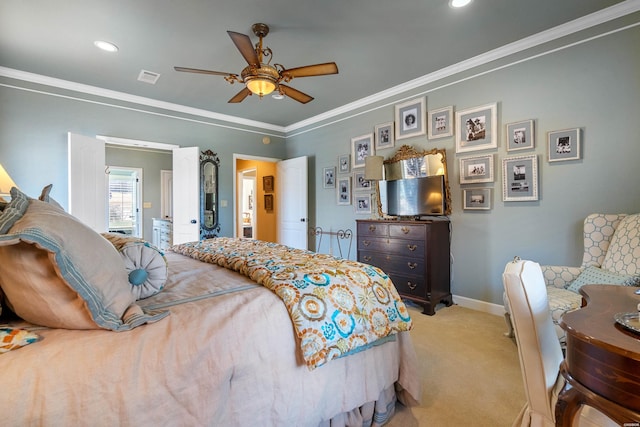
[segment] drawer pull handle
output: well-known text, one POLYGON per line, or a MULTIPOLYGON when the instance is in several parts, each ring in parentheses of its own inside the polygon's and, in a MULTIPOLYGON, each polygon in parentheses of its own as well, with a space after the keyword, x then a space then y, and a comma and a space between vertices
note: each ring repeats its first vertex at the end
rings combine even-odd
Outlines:
POLYGON ((408 286, 410 290, 415 290, 415 289, 417 286, 417 284, 413 284, 412 282, 407 282, 407 286, 408 286))
POLYGON ((405 226, 404 225, 401 229, 401 230, 404 234, 408 234, 410 232, 410 228, 409 228, 405 226))
POLYGON ((363 242, 363 246, 367 246, 367 247, 372 243, 369 241, 364 240, 363 242))
POLYGON ((364 257, 364 261, 368 262, 371 261, 372 257, 371 259, 371 256, 366 256, 366 254, 364 257))
POLYGON ((370 232, 374 232, 376 230, 376 226, 374 225, 369 225, 369 230, 370 232))
POLYGON ((407 264, 409 268, 413 270, 414 269, 417 267, 417 263, 413 263, 409 262, 407 264))
POLYGON ((415 251, 417 249, 417 245, 407 245, 407 248, 411 251, 415 251))

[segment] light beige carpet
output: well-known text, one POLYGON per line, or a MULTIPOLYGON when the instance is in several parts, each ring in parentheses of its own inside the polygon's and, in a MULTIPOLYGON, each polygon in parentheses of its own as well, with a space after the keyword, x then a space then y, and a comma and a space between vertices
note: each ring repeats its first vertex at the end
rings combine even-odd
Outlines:
POLYGON ((526 401, 515 342, 504 335, 506 328, 503 317, 454 305, 450 307, 439 306, 435 316, 428 316, 421 313, 421 308, 409 307, 414 324, 411 334, 420 364, 420 372, 416 373, 422 378, 423 392, 421 406, 408 408, 397 403, 396 414, 386 426, 393 427, 487 426, 492 427, 510 426, 526 401))

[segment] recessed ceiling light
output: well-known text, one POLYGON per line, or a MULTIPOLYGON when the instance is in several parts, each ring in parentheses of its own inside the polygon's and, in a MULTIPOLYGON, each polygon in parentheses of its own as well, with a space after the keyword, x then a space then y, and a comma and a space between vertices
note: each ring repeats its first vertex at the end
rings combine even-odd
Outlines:
POLYGON ((104 41, 99 40, 94 42, 94 45, 99 48, 105 51, 110 52, 116 52, 120 49, 114 44, 106 41, 104 41))
POLYGON ((472 0, 450 0, 449 5, 454 8, 460 8, 465 6, 471 3, 472 0))
POLYGON ((280 100, 284 98, 284 96, 278 92, 277 92, 273 94, 272 97, 273 98, 277 100, 280 100))

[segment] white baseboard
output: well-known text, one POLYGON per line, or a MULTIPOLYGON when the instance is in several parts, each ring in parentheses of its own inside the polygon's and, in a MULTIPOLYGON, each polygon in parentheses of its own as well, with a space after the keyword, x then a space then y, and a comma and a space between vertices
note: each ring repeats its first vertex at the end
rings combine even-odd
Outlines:
POLYGON ((500 316, 504 316, 505 312, 504 306, 502 305, 487 302, 473 299, 461 296, 453 295, 453 299, 454 303, 463 307, 496 315, 500 316))

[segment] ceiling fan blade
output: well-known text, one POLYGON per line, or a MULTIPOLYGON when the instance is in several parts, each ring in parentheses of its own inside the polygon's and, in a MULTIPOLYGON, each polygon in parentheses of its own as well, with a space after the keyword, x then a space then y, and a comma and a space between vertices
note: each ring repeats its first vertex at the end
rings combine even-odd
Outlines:
POLYGON ((338 74, 338 68, 335 62, 328 62, 330 63, 325 63, 299 67, 283 70, 281 74, 290 76, 292 78, 315 76, 334 74, 338 74))
POLYGON ((250 39, 247 35, 231 31, 227 31, 227 32, 235 45, 249 65, 260 67, 260 62, 258 56, 250 39))
POLYGON ((233 97, 227 102, 229 103, 238 103, 243 101, 247 96, 251 94, 250 90, 245 87, 233 97))
POLYGON ((285 85, 281 84, 279 86, 282 93, 291 98, 301 103, 305 104, 313 100, 314 98, 300 91, 285 85))
POLYGON ((182 67, 174 67, 175 71, 186 72, 205 74, 216 75, 226 76, 230 76, 234 75, 233 73, 223 72, 208 70, 199 69, 182 67))

